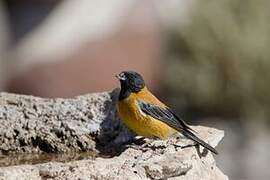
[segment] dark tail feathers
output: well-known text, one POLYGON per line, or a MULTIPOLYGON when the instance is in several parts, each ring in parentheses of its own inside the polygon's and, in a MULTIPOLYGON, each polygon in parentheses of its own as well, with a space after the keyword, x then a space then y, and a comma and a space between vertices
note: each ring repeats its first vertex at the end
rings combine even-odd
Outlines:
POLYGON ((200 139, 194 134, 190 131, 188 130, 184 130, 183 135, 192 140, 196 142, 207 149, 216 154, 218 154, 218 152, 211 146, 202 140, 200 139))

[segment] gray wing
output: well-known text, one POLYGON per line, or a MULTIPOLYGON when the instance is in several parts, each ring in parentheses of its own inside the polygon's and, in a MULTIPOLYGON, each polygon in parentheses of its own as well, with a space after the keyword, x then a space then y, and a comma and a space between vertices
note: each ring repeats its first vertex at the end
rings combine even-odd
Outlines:
POLYGON ((171 127, 179 131, 181 131, 182 134, 188 138, 191 139, 209 150, 214 153, 217 154, 219 153, 211 146, 196 136, 193 132, 196 132, 188 126, 184 121, 177 116, 168 108, 159 107, 159 106, 153 104, 147 103, 143 101, 138 101, 139 107, 142 111, 143 112, 148 115, 165 123, 171 127))
POLYGON ((194 132, 196 132, 188 126, 184 121, 177 116, 168 108, 159 107, 159 106, 153 104, 147 103, 141 100, 138 101, 139 107, 139 108, 146 114, 167 124, 171 127, 179 131, 184 130, 190 130, 194 132))

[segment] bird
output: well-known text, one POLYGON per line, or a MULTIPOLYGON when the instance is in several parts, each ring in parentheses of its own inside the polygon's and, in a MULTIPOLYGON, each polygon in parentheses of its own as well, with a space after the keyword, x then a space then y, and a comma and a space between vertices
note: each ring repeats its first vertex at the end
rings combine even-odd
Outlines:
POLYGON ((197 144, 202 146, 210 151, 215 154, 218 154, 217 150, 211 146, 195 135, 196 131, 195 131, 170 108, 163 103, 155 96, 149 91, 142 76, 138 73, 134 71, 123 71, 119 74, 115 76, 120 82, 121 89, 118 98, 117 107, 117 111, 120 118, 128 128, 140 136, 152 139, 159 139, 164 140, 169 138, 177 133, 181 133, 185 137, 192 140, 197 144))

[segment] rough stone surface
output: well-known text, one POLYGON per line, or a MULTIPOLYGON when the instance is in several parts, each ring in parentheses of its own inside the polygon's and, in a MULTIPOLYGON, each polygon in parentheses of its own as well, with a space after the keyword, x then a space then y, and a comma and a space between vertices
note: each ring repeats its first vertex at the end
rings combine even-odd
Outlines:
MULTIPOLYGON (((96 138, 101 139, 101 142, 111 141, 116 138, 123 128, 121 123, 115 116, 115 95, 117 94, 117 90, 110 93, 102 93, 80 96, 73 99, 63 99, 59 98, 55 99, 45 99, 31 96, 27 96, 4 93, 0 93, 0 154, 15 153, 26 153, 41 152, 54 153, 76 151, 86 151, 95 150, 96 143, 96 138), (107 135, 110 135, 109 139, 107 135)), ((117 141, 121 142, 121 135, 117 141)))
MULTIPOLYGON (((54 162, 32 165, 27 165, 13 166, 0 168, 0 179, 56 179, 60 180, 69 179, 135 179, 176 179, 189 180, 193 179, 200 180, 224 180, 228 179, 216 166, 215 161, 212 154, 194 146, 186 146, 192 144, 191 141, 183 139, 172 138, 165 141, 154 141, 148 142, 147 146, 137 146, 131 147, 122 152, 119 156, 115 156, 110 158, 102 158, 100 157, 92 159, 76 161, 65 163, 54 162)), ((223 131, 199 126, 198 127, 194 127, 206 141, 213 145, 214 145, 223 138, 223 131)))
MULTIPOLYGON (((114 91, 110 93, 100 93, 82 96, 77 97, 73 99, 47 99, 3 93, 0 94, 0 150, 2 154, 0 160, 6 157, 11 157, 11 153, 27 153, 34 157, 36 152, 64 153, 69 152, 88 151, 93 151, 98 152, 101 156, 93 157, 90 155, 76 158, 76 154, 66 162, 58 162, 57 158, 51 158, 49 163, 36 163, 32 161, 23 161, 23 165, 3 167, 0 168, 0 179, 59 179, 57 180, 67 179, 179 179, 183 180, 188 179, 201 179, 205 180, 209 179, 218 180, 228 179, 217 167, 212 154, 201 147, 195 146, 192 141, 179 137, 173 137, 165 141, 157 140, 150 140, 146 143, 142 144, 138 142, 129 146, 123 145, 123 142, 130 140, 133 134, 129 132, 117 118, 115 112, 115 102, 118 91, 114 91), (101 155, 109 155, 105 157, 101 155)), ((200 137, 215 147, 224 136, 224 132, 216 129, 199 126, 193 126, 200 137)))

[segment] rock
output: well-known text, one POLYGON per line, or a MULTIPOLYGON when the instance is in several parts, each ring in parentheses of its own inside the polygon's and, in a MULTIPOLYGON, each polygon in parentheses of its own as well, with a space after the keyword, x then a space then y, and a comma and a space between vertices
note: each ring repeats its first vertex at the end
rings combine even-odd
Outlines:
POLYGON ((108 139, 111 143, 114 136, 119 142, 127 133, 118 137, 118 135, 121 131, 123 129, 122 124, 116 117, 115 112, 115 102, 117 90, 109 93, 105 92, 75 97, 74 99, 63 99, 59 98, 55 99, 46 99, 30 96, 19 95, 4 93, 0 93, 0 154, 21 153, 35 153, 40 152, 55 153, 75 151, 95 151, 96 142, 95 138, 100 139, 102 143, 107 144, 108 139))
MULTIPOLYGON (((100 157, 93 159, 83 160, 65 163, 53 162, 34 165, 25 165, 6 167, 0 168, 0 179, 16 179, 16 177, 20 177, 20 179, 56 179, 60 180, 69 179, 134 179, 184 179, 209 180, 207 179, 223 180, 228 179, 216 166, 214 158, 210 152, 202 152, 194 146, 184 147, 190 144, 190 140, 172 138, 165 141, 153 141, 146 147, 139 146, 135 148, 128 148, 118 156, 107 158, 100 157), (179 146, 175 146, 176 143, 179 146)), ((195 127, 196 131, 200 132, 200 136, 211 144, 210 140, 216 139, 216 141, 220 140, 223 136, 223 131, 199 126, 195 127)))
MULTIPOLYGON (((167 140, 149 140, 144 145, 136 144, 130 145, 131 147, 123 145, 123 143, 130 140, 134 135, 119 121, 115 112, 115 104, 118 90, 108 93, 101 93, 79 96, 73 99, 45 99, 34 97, 3 93, 0 94, 0 150, 2 154, 0 159, 0 163, 13 157, 9 153, 24 153, 23 160, 18 157, 12 160, 30 164, 5 167, 0 167, 0 179, 104 179, 205 179, 212 179, 219 180, 228 179, 217 167, 212 154, 203 148, 194 145, 192 141, 179 137, 173 137, 167 140), (46 158, 52 161, 48 163, 42 163, 36 159, 31 161, 25 160, 28 154, 33 158, 38 152, 48 152, 53 153, 46 158), (57 153, 64 156, 68 152, 77 154, 71 157, 67 158, 62 162, 59 157, 51 158, 57 153), (99 156, 93 156, 91 154, 80 155, 79 151, 92 152, 96 152, 99 156)), ((213 146, 217 145, 224 135, 223 131, 211 128, 199 126, 193 126, 200 137, 213 146)), ((13 162, 9 164, 17 164, 19 163, 13 162)))
POLYGON ((10 167, 0 168, 0 179, 3 180, 13 180, 17 179, 24 180, 41 180, 41 177, 39 173, 39 169, 33 166, 29 165, 24 165, 17 168, 12 166, 10 167))

